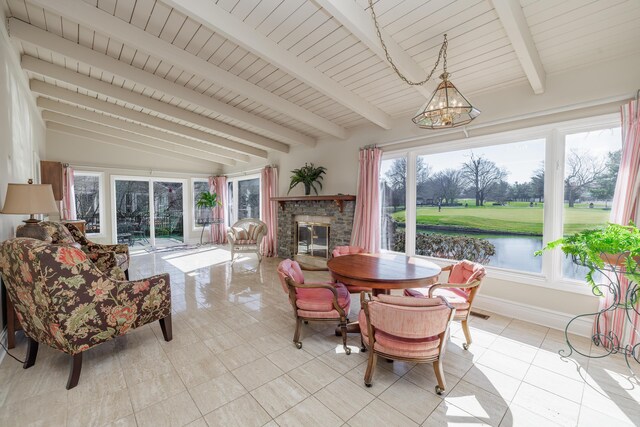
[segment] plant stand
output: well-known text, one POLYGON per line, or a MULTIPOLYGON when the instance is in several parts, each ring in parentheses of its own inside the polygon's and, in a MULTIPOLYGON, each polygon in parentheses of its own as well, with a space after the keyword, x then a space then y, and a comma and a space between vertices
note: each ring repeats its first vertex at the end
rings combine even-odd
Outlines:
MULTIPOLYGON (((593 265, 586 265, 600 273, 606 283, 598 284, 593 288, 594 295, 601 297, 604 291, 611 293, 614 297, 611 305, 596 312, 583 314, 576 316, 569 321, 565 329, 565 339, 569 349, 568 353, 564 350, 560 350, 559 354, 563 357, 569 357, 574 351, 582 356, 590 358, 603 358, 616 353, 620 353, 624 355, 627 365, 631 368, 630 361, 634 360, 640 364, 640 342, 633 346, 629 343, 624 341, 624 337, 628 335, 628 331, 632 330, 634 334, 640 337, 640 331, 634 327, 632 317, 634 312, 640 314, 638 310, 638 301, 640 297, 640 288, 638 284, 629 280, 627 291, 623 293, 621 286, 622 267, 614 259, 607 259, 603 268, 593 265), (624 310, 624 322, 623 337, 619 337, 611 330, 604 333, 594 333, 591 337, 591 342, 597 346, 601 346, 607 350, 606 354, 599 355, 583 354, 572 343, 569 334, 569 330, 573 322, 582 318, 595 316, 596 330, 600 330, 600 326, 606 313, 612 313, 617 310, 624 310)), ((585 265, 574 256, 573 261, 579 265, 585 265)))
POLYGON ((203 238, 204 230, 205 230, 207 226, 222 224, 224 223, 224 219, 212 219, 211 221, 207 220, 204 224, 203 222, 200 240, 200 245, 203 245, 203 238))

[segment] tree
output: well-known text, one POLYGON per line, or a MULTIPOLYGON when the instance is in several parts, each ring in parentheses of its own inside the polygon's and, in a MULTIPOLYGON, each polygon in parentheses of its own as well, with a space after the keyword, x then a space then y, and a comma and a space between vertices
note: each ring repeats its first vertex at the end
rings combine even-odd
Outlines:
POLYGON ((606 169, 606 165, 603 159, 598 159, 591 155, 585 152, 579 152, 575 150, 571 150, 566 160, 565 175, 565 198, 568 202, 569 208, 574 207, 575 201, 581 197, 586 191, 590 190, 599 179, 606 169))
POLYGON ((542 202, 544 197, 544 165, 542 164, 539 168, 534 171, 534 175, 531 177, 530 186, 532 197, 537 198, 538 202, 542 202))
POLYGON ((477 157, 472 153, 470 159, 462 165, 462 174, 466 182, 474 189, 476 206, 483 206, 487 194, 495 184, 504 179, 508 175, 507 171, 497 166, 493 161, 489 160, 482 156, 477 157))
POLYGON ((455 201, 455 199, 459 197, 463 188, 463 178, 461 172, 455 169, 448 169, 438 172, 432 177, 430 181, 433 185, 436 197, 439 201, 444 199, 445 204, 452 205, 455 201))
MULTIPOLYGON (((385 174, 388 184, 392 190, 392 204, 394 207, 399 206, 405 206, 406 188, 407 164, 407 157, 402 157, 394 160, 389 171, 385 174)), ((430 166, 424 162, 424 158, 418 156, 416 163, 416 181, 418 191, 423 188, 429 177, 430 173, 430 166)))
POLYGON ((605 207, 607 207, 607 203, 612 200, 614 195, 617 177, 619 169, 621 157, 621 150, 607 153, 606 167, 605 171, 594 184, 594 188, 591 189, 592 196, 598 200, 605 200, 605 207))
POLYGON ((511 199, 517 201, 529 201, 531 193, 530 186, 528 183, 521 183, 515 182, 511 187, 510 191, 511 193, 511 199))

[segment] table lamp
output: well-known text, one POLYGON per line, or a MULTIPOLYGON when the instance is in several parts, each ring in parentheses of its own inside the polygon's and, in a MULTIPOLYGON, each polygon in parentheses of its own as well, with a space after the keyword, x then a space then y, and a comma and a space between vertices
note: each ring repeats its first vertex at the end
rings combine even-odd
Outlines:
POLYGON ((47 240, 48 236, 46 230, 37 224, 41 221, 34 218, 34 214, 45 214, 58 212, 58 206, 54 198, 53 192, 51 184, 33 184, 33 180, 29 179, 28 184, 23 184, 9 183, 3 209, 0 213, 7 214, 29 214, 30 218, 23 221, 25 225, 16 231, 16 237, 28 237, 43 240, 47 240))

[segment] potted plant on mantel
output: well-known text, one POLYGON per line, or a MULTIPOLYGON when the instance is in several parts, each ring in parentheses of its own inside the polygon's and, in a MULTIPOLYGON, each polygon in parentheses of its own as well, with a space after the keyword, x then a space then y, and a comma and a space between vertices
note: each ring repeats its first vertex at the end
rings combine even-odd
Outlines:
POLYGON ((624 267, 624 275, 631 281, 638 283, 640 276, 637 265, 640 261, 640 231, 632 221, 628 226, 610 223, 603 227, 588 229, 560 239, 550 242, 540 250, 535 252, 536 256, 542 255, 543 251, 559 247, 568 256, 572 256, 575 263, 586 266, 589 270, 586 276, 586 280, 594 289, 594 293, 600 294, 593 277, 594 272, 598 269, 624 267))
POLYGON ((323 177, 322 175, 326 173, 326 168, 321 166, 315 167, 313 163, 309 164, 305 162, 305 165, 298 169, 293 169, 291 179, 289 190, 287 194, 296 186, 301 183, 304 184, 305 192, 305 196, 309 196, 312 188, 317 196, 319 191, 316 187, 316 183, 322 190, 322 182, 323 177))
MULTIPOLYGON (((221 206, 221 202, 218 198, 217 193, 205 191, 206 192, 201 193, 196 201, 196 207, 201 208, 212 209, 218 206, 221 206)), ((207 216, 205 222, 202 226, 201 238, 200 239, 200 244, 202 244, 204 229, 211 223, 209 214, 207 216)))

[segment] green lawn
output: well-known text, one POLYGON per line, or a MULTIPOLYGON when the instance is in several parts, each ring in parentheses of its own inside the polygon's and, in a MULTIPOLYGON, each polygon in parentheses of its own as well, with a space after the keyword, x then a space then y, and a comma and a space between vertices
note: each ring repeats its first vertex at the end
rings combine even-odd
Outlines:
MULTIPOLYGON (((529 207, 528 203, 512 203, 507 206, 491 206, 477 207, 469 205, 468 207, 443 207, 439 213, 437 207, 417 207, 417 223, 427 225, 453 226, 488 231, 496 231, 542 235, 543 207, 542 202, 535 207, 529 207)), ((570 234, 588 228, 606 223, 609 218, 610 211, 599 208, 590 209, 586 206, 577 206, 569 209, 565 204, 565 233, 570 234)), ((405 211, 399 211, 391 215, 399 222, 405 222, 405 211)))

